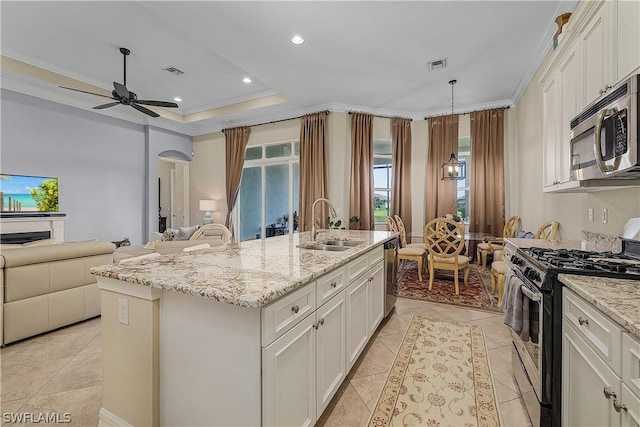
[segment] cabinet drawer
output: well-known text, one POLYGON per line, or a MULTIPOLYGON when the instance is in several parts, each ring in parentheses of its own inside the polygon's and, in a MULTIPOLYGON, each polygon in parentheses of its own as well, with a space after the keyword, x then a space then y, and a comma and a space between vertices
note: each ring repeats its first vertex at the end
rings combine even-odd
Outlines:
POLYGON ((369 265, 373 265, 377 262, 383 260, 383 246, 378 246, 367 254, 367 255, 369 259, 369 265))
POLYGON ((617 375, 621 375, 621 362, 622 330, 620 326, 610 320, 579 296, 565 286, 564 290, 563 307, 563 318, 568 322, 573 325, 578 333, 587 343, 607 364, 617 375))
POLYGON ((354 260, 348 263, 345 268, 346 274, 346 282, 350 283, 368 269, 368 254, 365 254, 354 260))
POLYGON ((262 328, 262 346, 265 347, 282 335, 311 313, 316 310, 316 282, 312 282, 264 307, 261 312, 262 328))
POLYGON ((622 358, 622 379, 627 385, 631 391, 640 397, 640 342, 627 333, 623 333, 622 358))
POLYGON ((316 282, 317 302, 317 306, 319 307, 346 288, 345 272, 345 268, 341 267, 320 277, 316 282))

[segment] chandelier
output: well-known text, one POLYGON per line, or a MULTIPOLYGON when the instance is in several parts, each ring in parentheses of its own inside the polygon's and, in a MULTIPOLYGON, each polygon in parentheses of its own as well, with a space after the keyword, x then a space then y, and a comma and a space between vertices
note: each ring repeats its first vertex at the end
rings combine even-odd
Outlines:
POLYGON ((448 81, 451 86, 451 128, 451 152, 449 160, 441 165, 442 172, 442 180, 464 180, 466 177, 466 164, 463 160, 458 160, 455 154, 454 135, 454 122, 453 118, 454 108, 454 86, 457 82, 457 80, 448 81))

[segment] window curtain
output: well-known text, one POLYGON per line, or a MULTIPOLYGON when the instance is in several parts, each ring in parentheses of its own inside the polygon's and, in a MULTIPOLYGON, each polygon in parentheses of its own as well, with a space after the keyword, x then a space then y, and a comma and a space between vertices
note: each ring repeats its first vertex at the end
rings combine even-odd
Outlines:
POLYGON ((226 154, 225 159, 226 163, 226 197, 228 209, 225 225, 232 232, 232 241, 235 241, 232 220, 232 213, 236 203, 243 170, 243 166, 245 157, 245 151, 248 141, 250 130, 248 127, 239 127, 230 129, 224 129, 226 147, 226 154))
POLYGON ((442 180, 441 165, 449 159, 451 152, 453 139, 453 149, 457 157, 458 151, 458 126, 459 118, 457 114, 432 118, 428 119, 429 135, 429 145, 426 176, 426 192, 425 223, 438 217, 444 217, 446 213, 456 214, 457 186, 457 180, 442 180))
POLYGON ((303 115, 300 119, 300 167, 299 226, 300 231, 306 231, 311 229, 311 221, 315 221, 319 228, 325 227, 328 212, 327 205, 323 202, 316 207, 316 218, 311 219, 312 203, 319 198, 328 198, 326 146, 326 119, 328 115, 327 111, 303 115))
POLYGON ((392 180, 391 215, 398 215, 402 218, 408 233, 411 232, 412 217, 411 202, 412 204, 411 193, 411 120, 402 118, 393 118, 391 122, 392 146, 392 167, 393 175, 392 180))
POLYGON ((502 236, 505 219, 504 151, 504 108, 472 112, 470 118, 471 142, 472 146, 471 155, 471 167, 470 200, 471 204, 470 213, 470 232, 478 232, 489 233, 495 236, 502 236))
POLYGON ((359 224, 358 228, 364 230, 374 230, 373 193, 373 131, 372 127, 373 115, 364 113, 351 113, 351 158, 350 199, 350 216, 355 216, 359 217, 359 224))

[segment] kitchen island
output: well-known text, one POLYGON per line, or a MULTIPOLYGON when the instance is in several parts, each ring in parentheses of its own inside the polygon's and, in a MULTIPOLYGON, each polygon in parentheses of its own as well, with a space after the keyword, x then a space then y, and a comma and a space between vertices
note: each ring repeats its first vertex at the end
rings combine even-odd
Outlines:
POLYGON ((306 249, 310 233, 300 233, 127 263, 92 268, 101 290, 103 342, 103 406, 100 412, 101 425, 313 425, 337 390, 382 319, 384 311, 383 244, 397 233, 333 230, 318 235, 318 241, 336 240, 341 249, 322 250, 306 249))

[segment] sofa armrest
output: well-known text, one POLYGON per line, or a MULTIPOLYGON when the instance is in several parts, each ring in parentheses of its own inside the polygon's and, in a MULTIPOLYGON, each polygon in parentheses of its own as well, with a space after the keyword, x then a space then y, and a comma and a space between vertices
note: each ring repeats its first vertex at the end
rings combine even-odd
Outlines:
POLYGON ((29 247, 7 251, 3 251, 0 262, 4 263, 3 268, 56 261, 106 254, 112 254, 116 248, 113 243, 102 241, 87 241, 83 242, 73 242, 63 243, 45 246, 29 247))

